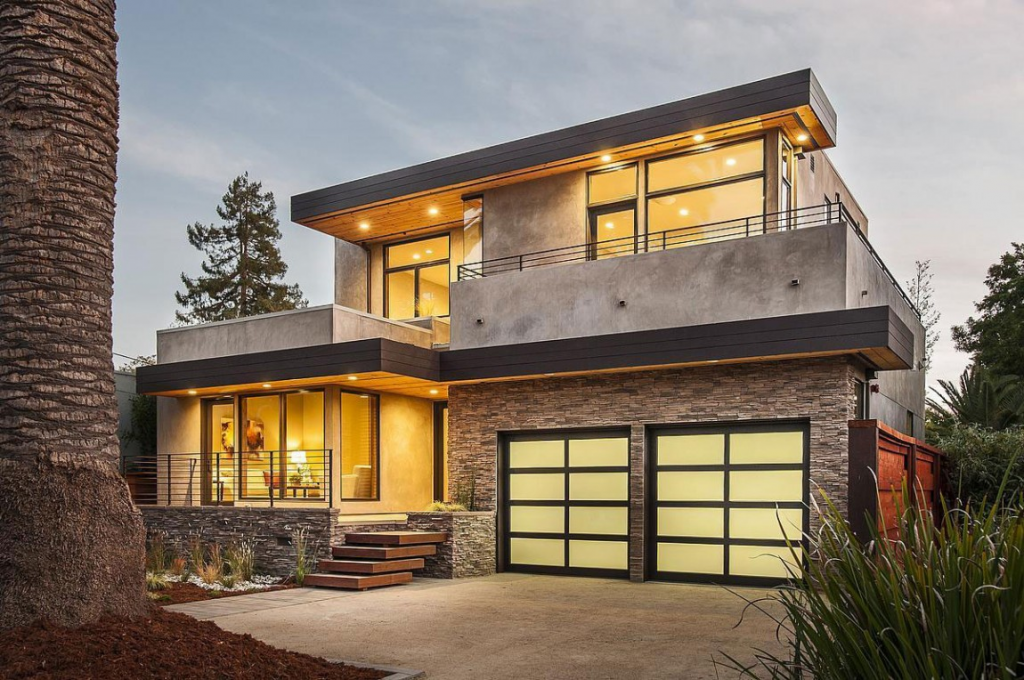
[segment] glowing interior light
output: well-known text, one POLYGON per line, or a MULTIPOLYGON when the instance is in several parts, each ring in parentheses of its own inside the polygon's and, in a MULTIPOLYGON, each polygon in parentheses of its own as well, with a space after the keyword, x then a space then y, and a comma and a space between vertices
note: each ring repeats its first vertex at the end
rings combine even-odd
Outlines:
POLYGON ((704 141, 705 137, 703 134, 697 134, 693 136, 693 140, 696 142, 700 142, 704 141))
POLYGON ((684 208, 683 208, 679 210, 679 214, 682 216, 688 216, 689 214, 689 210, 684 208))
POLYGON ((603 162, 609 162, 612 160, 612 156, 607 154, 601 156, 600 160, 603 162))
POLYGON ((735 166, 737 161, 733 158, 729 158, 724 162, 729 166, 735 166))

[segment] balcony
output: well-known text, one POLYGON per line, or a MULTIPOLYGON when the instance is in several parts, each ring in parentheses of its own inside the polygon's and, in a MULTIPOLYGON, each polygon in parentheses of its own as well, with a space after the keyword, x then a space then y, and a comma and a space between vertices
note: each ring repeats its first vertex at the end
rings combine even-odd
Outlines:
POLYGON ((459 267, 459 280, 451 288, 452 350, 457 350, 727 322, 886 305, 911 329, 920 329, 920 320, 912 303, 842 205, 838 203, 675 230, 507 257, 459 267))

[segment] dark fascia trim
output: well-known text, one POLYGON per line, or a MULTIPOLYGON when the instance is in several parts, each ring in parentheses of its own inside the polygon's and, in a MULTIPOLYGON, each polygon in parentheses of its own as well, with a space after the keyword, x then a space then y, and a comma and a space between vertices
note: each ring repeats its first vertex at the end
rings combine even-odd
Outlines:
POLYGON ((400 197, 568 159, 595 154, 613 148, 635 144, 753 117, 769 115, 786 109, 809 105, 834 145, 836 137, 836 113, 810 68, 794 72, 722 90, 517 140, 292 196, 291 201, 291 220, 300 223, 319 216, 400 197))
POLYGON ((884 306, 682 327, 451 351, 435 351, 381 338, 140 367, 137 371, 137 391, 141 394, 376 372, 383 372, 437 382, 495 379, 543 374, 611 370, 759 358, 777 358, 808 354, 857 354, 871 368, 886 370, 911 368, 914 360, 912 333, 888 306, 884 306))
POLYGON ((385 372, 433 381, 439 381, 439 356, 436 351, 381 338, 347 342, 153 365, 139 368, 136 373, 137 392, 141 394, 298 379, 375 372, 385 372))
POLYGON ((906 369, 913 364, 913 348, 905 340, 913 335, 888 306, 882 306, 655 330, 452 351, 441 354, 441 377, 443 381, 479 380, 531 375, 645 367, 806 354, 853 353, 872 350, 861 357, 866 363, 878 369, 906 369))

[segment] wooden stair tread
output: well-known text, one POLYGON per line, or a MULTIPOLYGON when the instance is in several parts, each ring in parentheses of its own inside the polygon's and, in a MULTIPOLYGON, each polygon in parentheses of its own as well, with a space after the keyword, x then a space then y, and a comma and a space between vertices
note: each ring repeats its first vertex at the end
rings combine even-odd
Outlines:
POLYGON ((348 558, 382 560, 389 560, 413 557, 422 557, 435 555, 437 551, 436 544, 429 544, 398 546, 383 546, 347 545, 332 546, 332 555, 336 558, 348 558))
POLYGON ((447 538, 447 534, 443 532, 396 531, 382 531, 378 532, 357 532, 345 534, 345 544, 360 544, 396 546, 430 544, 443 543, 447 538))
POLYGON ((319 560, 318 565, 319 570, 323 572, 350 574, 376 574, 415 570, 424 568, 424 560, 420 558, 407 558, 403 559, 381 560, 319 560))
POLYGON ((305 577, 303 585, 308 586, 354 590, 365 590, 371 588, 395 585, 411 582, 413 578, 413 574, 407 570, 402 572, 366 575, 336 574, 312 574, 305 577))

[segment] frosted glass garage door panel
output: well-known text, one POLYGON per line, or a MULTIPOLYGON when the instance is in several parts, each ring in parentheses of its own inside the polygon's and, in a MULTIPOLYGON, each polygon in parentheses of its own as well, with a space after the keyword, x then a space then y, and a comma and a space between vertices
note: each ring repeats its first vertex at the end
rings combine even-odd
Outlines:
POLYGON ((509 530, 513 532, 540 533, 565 533, 565 513, 563 507, 511 506, 510 513, 509 530))
POLYGON ((724 473, 719 471, 662 471, 657 473, 657 501, 724 501, 724 473))
POLYGON ((621 541, 601 541, 569 540, 569 567, 624 570, 628 568, 628 543, 621 541))
POLYGON ((802 463, 804 458, 804 433, 799 431, 789 432, 742 433, 732 434, 730 440, 730 463, 735 465, 744 464, 771 463, 802 463))
POLYGON ((801 502, 803 498, 803 472, 799 470, 786 470, 782 471, 730 471, 730 484, 729 495, 731 501, 742 501, 801 502))
POLYGON ((766 539, 799 541, 802 537, 802 531, 804 511, 800 509, 731 508, 729 516, 730 528, 730 539, 766 539))
POLYGON ((619 473, 596 472, 594 473, 570 473, 569 478, 569 487, 570 499, 574 501, 585 500, 614 501, 628 501, 629 474, 625 472, 619 473))
POLYGON ((667 435, 659 436, 657 440, 657 465, 724 465, 725 436, 721 434, 707 434, 705 435, 667 435))
POLYGON ((618 535, 624 536, 628 534, 628 507, 569 507, 569 532, 575 534, 595 534, 618 535))
POLYGON ((616 438, 588 439, 577 439, 569 441, 569 463, 570 467, 593 466, 605 466, 609 467, 618 466, 624 467, 629 465, 629 442, 627 438, 620 437, 616 438))
POLYGON ((564 500, 565 492, 565 475, 560 473, 538 474, 526 473, 522 474, 511 474, 509 480, 509 496, 511 500, 564 500))
POLYGON ((509 468, 526 468, 563 467, 565 463, 565 445, 564 440, 556 440, 552 441, 509 441, 509 468))
MULTIPOLYGON (((795 576, 800 576, 800 569, 787 547, 769 547, 732 545, 730 549, 730 576, 747 576, 786 579, 790 577, 790 573, 786 568, 787 563, 793 567, 795 576)), ((799 547, 796 553, 799 557, 799 547)))
POLYGON ((560 567, 564 566, 565 557, 564 556, 565 544, 563 540, 556 539, 510 538, 510 560, 511 564, 542 566, 555 566, 560 567))
POLYGON ((657 570, 663 572, 695 573, 721 575, 724 570, 724 547, 720 545, 688 544, 679 543, 659 543, 657 549, 657 570))
POLYGON ((721 508, 690 508, 658 507, 657 512, 657 535, 663 536, 713 537, 719 538, 724 535, 725 510, 721 508))

